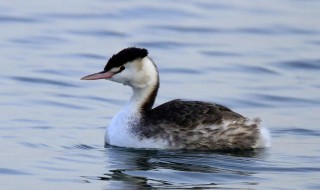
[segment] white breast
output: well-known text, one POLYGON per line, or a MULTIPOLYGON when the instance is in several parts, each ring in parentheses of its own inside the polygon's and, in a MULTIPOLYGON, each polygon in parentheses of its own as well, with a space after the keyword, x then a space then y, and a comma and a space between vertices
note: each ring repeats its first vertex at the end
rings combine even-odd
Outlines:
POLYGON ((139 148, 148 148, 165 149, 169 147, 167 141, 163 139, 162 140, 158 139, 139 139, 139 137, 135 135, 137 134, 132 133, 132 129, 131 131, 133 125, 138 123, 140 118, 140 114, 134 113, 131 110, 133 109, 128 109, 128 107, 124 107, 126 108, 122 110, 117 114, 115 115, 111 121, 110 125, 107 128, 105 135, 105 143, 108 144, 116 146, 124 147, 139 148))

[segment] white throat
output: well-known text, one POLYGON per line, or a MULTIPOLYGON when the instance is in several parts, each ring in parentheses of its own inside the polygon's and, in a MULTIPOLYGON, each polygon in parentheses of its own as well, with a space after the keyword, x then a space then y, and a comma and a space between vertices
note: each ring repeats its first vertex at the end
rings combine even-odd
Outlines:
POLYGON ((153 102, 155 98, 151 96, 156 96, 157 90, 159 86, 159 78, 157 69, 153 62, 147 57, 146 57, 142 59, 136 64, 141 64, 138 69, 137 74, 134 81, 131 82, 130 85, 132 89, 133 93, 129 101, 127 109, 130 107, 136 111, 140 111, 141 107, 143 107, 146 102, 151 100, 151 98, 153 102), (155 94, 153 94, 155 90, 156 90, 155 94))
POLYGON ((138 108, 141 107, 145 100, 147 100, 150 95, 152 92, 154 88, 154 86, 147 86, 149 87, 141 88, 132 88, 133 94, 130 99, 128 105, 133 106, 138 108))

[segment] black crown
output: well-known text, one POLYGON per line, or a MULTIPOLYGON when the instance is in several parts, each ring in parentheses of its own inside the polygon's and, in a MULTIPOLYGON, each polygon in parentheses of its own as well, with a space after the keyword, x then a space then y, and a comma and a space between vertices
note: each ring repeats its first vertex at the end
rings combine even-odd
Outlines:
POLYGON ((113 55, 109 60, 104 69, 104 71, 108 71, 113 68, 115 67, 119 67, 126 63, 134 60, 139 58, 143 58, 147 56, 148 54, 148 50, 143 48, 132 47, 128 47, 113 55))

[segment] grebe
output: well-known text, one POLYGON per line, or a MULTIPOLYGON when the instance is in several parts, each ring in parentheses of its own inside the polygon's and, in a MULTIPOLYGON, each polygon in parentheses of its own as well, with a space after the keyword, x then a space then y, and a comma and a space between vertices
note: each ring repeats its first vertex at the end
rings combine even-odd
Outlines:
POLYGON ((186 101, 178 99, 167 102, 155 108, 152 108, 156 98, 159 86, 159 74, 156 65, 148 56, 148 50, 141 48, 133 47, 129 47, 112 56, 107 63, 103 71, 83 77, 82 80, 90 80, 105 79, 130 86, 133 90, 133 94, 130 100, 122 110, 114 116, 106 130, 104 143, 121 147, 163 149, 189 149, 226 151, 231 150, 241 150, 270 147, 270 138, 269 131, 265 128, 260 126, 260 119, 255 119, 251 120, 241 115, 222 105, 207 102, 197 101, 186 101))

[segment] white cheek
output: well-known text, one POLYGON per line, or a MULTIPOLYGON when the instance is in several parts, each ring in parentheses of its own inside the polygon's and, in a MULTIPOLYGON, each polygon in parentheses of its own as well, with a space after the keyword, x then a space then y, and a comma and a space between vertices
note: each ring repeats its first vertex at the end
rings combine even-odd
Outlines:
POLYGON ((130 73, 123 71, 120 73, 115 74, 112 78, 109 79, 112 81, 122 83, 125 85, 129 85, 128 84, 130 80, 130 73))
POLYGON ((148 86, 148 84, 150 80, 150 76, 146 74, 142 74, 138 76, 137 76, 134 81, 135 81, 136 85, 136 86, 141 87, 145 87, 147 84, 148 86))

